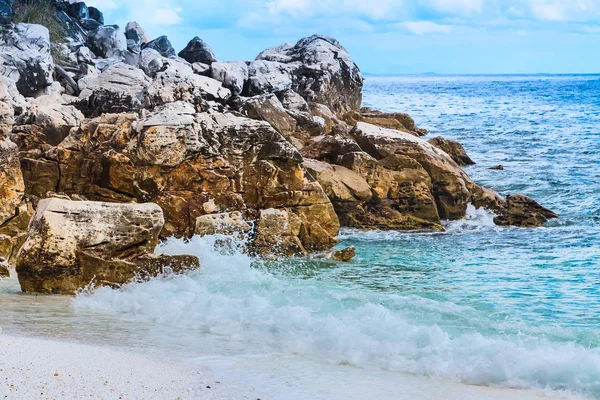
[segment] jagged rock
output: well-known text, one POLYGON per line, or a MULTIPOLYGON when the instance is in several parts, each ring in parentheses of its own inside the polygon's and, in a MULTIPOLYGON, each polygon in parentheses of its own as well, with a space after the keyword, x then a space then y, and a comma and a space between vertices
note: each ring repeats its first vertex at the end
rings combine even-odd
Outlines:
POLYGON ((112 25, 108 26, 100 26, 88 33, 87 46, 97 57, 104 58, 121 57, 127 50, 127 41, 125 35, 117 25, 112 25))
POLYGON ((143 48, 145 49, 147 48, 156 50, 161 56, 169 58, 170 57, 174 57, 177 55, 171 43, 166 36, 160 36, 160 37, 144 44, 143 48))
POLYGON ((201 216, 196 219, 195 230, 195 234, 202 236, 220 234, 228 235, 248 233, 252 228, 250 224, 244 220, 242 212, 238 211, 224 213, 210 214, 201 216))
POLYGON ((283 106, 279 100, 275 95, 272 94, 268 95, 256 96, 246 100, 242 106, 242 112, 247 116, 253 119, 262 120, 267 122, 281 134, 286 138, 292 135, 296 127, 296 121, 287 114, 283 106))
POLYGON ((292 83, 292 89, 301 95, 308 101, 326 105, 335 113, 341 115, 348 111, 359 109, 361 104, 363 78, 358 67, 341 44, 336 40, 326 36, 315 35, 301 40, 294 46, 284 45, 265 50, 256 59, 286 64, 278 68, 275 64, 265 64, 251 71, 255 72, 248 77, 251 82, 261 82, 254 87, 274 88, 275 91, 283 87, 281 82, 287 82, 279 71, 288 70, 292 83), (269 73, 265 76, 260 76, 263 66, 269 73))
POLYGON ((164 224, 162 210, 155 204, 122 204, 91 202, 81 202, 52 198, 41 201, 30 225, 27 239, 20 252, 17 261, 17 272, 23 292, 73 294, 90 284, 116 286, 123 284, 140 275, 156 275, 172 268, 175 272, 199 267, 198 258, 191 256, 179 256, 153 255, 154 249, 158 242, 158 236, 164 224))
POLYGON ((540 227, 550 219, 558 218, 557 214, 543 207, 534 200, 524 195, 517 194, 506 196, 506 209, 498 216, 493 220, 497 225, 506 226, 531 227, 540 227))
POLYGON ((20 167, 19 155, 17 145, 6 138, 0 138, 0 227, 6 223, 17 215, 17 208, 22 201, 25 188, 23 178, 20 167))
POLYGON ((177 55, 192 64, 197 62, 205 64, 211 64, 218 61, 214 53, 208 44, 198 37, 194 37, 182 51, 177 55))
POLYGON ((41 90, 51 85, 53 81, 54 63, 51 54, 50 38, 48 29, 40 25, 20 23, 0 31, 0 74, 15 83, 18 90, 23 96, 33 96, 41 90))
POLYGON ((93 19, 103 26, 104 23, 104 17, 102 12, 96 8, 94 7, 88 7, 89 18, 93 19))
POLYGON ((204 76, 210 76, 211 70, 210 71, 210 66, 209 64, 199 63, 198 62, 192 64, 192 68, 194 73, 204 76))
POLYGON ((157 74, 165 69, 165 65, 166 59, 159 54, 156 50, 148 48, 141 50, 139 62, 139 66, 149 77, 154 78, 157 74))
POLYGON ((248 79, 248 65, 244 62, 215 62, 211 64, 211 77, 221 82, 235 94, 241 94, 248 79))
POLYGON ((145 101, 146 91, 151 82, 142 70, 122 63, 119 63, 106 69, 97 77, 92 76, 83 78, 79 81, 80 91, 78 107, 86 116, 97 116, 103 113, 108 113, 131 112, 141 109, 145 101))
POLYGON ((61 22, 65 31, 66 37, 71 43, 79 45, 81 44, 85 44, 87 39, 87 32, 81 25, 78 21, 70 17, 66 12, 61 10, 56 14, 56 18, 61 22))
POLYGON ((148 37, 145 31, 137 22, 133 21, 134 22, 130 22, 126 25, 125 30, 126 32, 132 30, 136 31, 139 35, 142 41, 142 45, 144 43, 148 43, 149 41, 148 37))
POLYGON ((67 137, 71 129, 80 125, 84 118, 83 114, 72 105, 64 105, 61 97, 57 95, 49 95, 39 97, 32 101, 31 105, 23 115, 19 119, 19 124, 26 124, 37 125, 43 129, 43 142, 52 145, 58 145, 63 139, 67 137))
POLYGON ((348 262, 352 260, 356 255, 356 247, 351 246, 341 250, 336 250, 328 254, 327 258, 328 258, 334 261, 344 262, 348 262))
POLYGON ((459 142, 451 140, 444 139, 443 137, 438 137, 428 140, 429 143, 445 152, 460 166, 465 166, 474 165, 475 163, 467 154, 465 149, 459 142))

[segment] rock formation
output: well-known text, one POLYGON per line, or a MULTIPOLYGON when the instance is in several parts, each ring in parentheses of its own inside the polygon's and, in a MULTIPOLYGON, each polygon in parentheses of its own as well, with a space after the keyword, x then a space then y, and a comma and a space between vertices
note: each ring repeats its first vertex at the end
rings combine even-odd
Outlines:
POLYGON ((118 286, 138 276, 157 275, 167 271, 180 272, 200 267, 198 259, 193 256, 178 256, 154 255, 153 251, 158 243, 158 236, 164 224, 162 210, 156 204, 118 204, 76 201, 52 198, 41 201, 29 227, 27 239, 19 253, 16 269, 23 292, 73 294, 90 284, 118 286))
MULTIPOLYGON (((63 254, 46 254, 50 248, 41 248, 41 227, 54 215, 67 215, 60 224, 73 224, 74 209, 108 218, 104 205, 60 205, 65 214, 51 212, 59 201, 43 199, 60 194, 75 199, 111 203, 155 203, 163 209, 165 224, 154 224, 148 240, 173 236, 182 237, 220 233, 249 235, 249 251, 261 254, 303 255, 330 250, 336 244, 339 225, 365 229, 442 230, 442 220, 464 218, 468 203, 495 211, 499 225, 538 226, 554 216, 534 203, 515 196, 505 199, 473 182, 459 166, 472 162, 460 144, 438 138, 429 143, 419 137, 426 134, 409 115, 361 108, 363 75, 343 46, 333 38, 317 35, 265 50, 252 61, 219 62, 207 43, 196 37, 178 55, 166 36, 150 41, 138 23, 130 23, 124 28, 105 24, 102 12, 81 2, 54 0, 56 16, 65 30, 64 43, 50 43, 48 29, 36 24, 6 24, 0 32, 0 184, 0 257, 13 261, 26 236, 27 225, 36 206, 38 210, 19 264, 24 291, 73 292, 90 281, 92 271, 98 283, 120 284, 135 270, 144 270, 155 261, 136 253, 134 257, 109 250, 72 246, 63 254), (46 269, 55 257, 64 257, 64 269, 46 269), (108 265, 114 260, 118 273, 108 265)), ((78 238, 96 235, 93 227, 78 226, 81 235, 72 241, 92 245, 99 242, 78 238)), ((13 17, 0 8, 0 20, 13 17)), ((350 256, 350 251, 338 254, 341 260, 350 256)))

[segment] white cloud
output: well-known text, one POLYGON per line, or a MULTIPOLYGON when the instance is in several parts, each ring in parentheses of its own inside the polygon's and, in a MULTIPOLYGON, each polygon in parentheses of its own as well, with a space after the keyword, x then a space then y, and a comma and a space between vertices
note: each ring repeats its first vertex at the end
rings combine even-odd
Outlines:
POLYGON ((410 33, 415 35, 438 34, 446 34, 450 33, 452 29, 450 26, 438 24, 430 21, 409 21, 398 24, 398 26, 404 29, 410 33))
POLYGON ((481 13, 484 5, 483 0, 421 0, 421 4, 428 8, 432 9, 439 12, 451 15, 467 15, 481 13))

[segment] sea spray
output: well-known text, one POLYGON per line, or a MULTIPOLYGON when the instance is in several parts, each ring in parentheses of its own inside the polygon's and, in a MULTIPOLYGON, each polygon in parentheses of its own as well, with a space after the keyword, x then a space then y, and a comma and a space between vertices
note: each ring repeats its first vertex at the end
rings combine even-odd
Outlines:
POLYGON ((355 290, 327 278, 331 269, 353 270, 340 264, 324 264, 321 271, 298 275, 293 261, 281 261, 291 267, 271 268, 267 263, 244 254, 238 246, 223 248, 223 237, 192 238, 189 242, 171 239, 159 249, 167 253, 191 253, 201 257, 202 269, 186 276, 172 277, 128 285, 120 290, 101 288, 90 294, 82 294, 74 301, 77 308, 119 312, 137 320, 157 324, 163 333, 187 331, 220 339, 219 351, 226 351, 229 342, 235 342, 237 350, 247 348, 258 353, 304 354, 311 357, 321 358, 324 363, 347 364, 365 368, 377 368, 460 381, 471 384, 576 391, 600 396, 600 350, 563 340, 550 340, 557 332, 523 324, 513 326, 505 321, 490 319, 487 313, 468 306, 411 295, 404 295, 366 288, 355 290))

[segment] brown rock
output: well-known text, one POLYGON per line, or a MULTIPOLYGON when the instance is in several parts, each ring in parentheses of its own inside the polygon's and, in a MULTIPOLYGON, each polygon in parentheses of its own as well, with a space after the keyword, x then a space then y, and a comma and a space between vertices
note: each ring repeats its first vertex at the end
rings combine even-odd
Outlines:
POLYGON ((0 278, 8 278, 10 277, 10 273, 8 264, 1 260, 0 261, 0 278))
POLYGON ((359 111, 352 111, 344 116, 345 121, 354 127, 360 121, 385 128, 394 129, 410 133, 416 136, 423 136, 427 134, 427 130, 417 127, 413 119, 410 115, 403 113, 386 113, 368 108, 363 108, 359 111))
POLYGON ((271 94, 252 97, 245 101, 242 107, 242 112, 250 118, 268 122, 274 129, 286 138, 290 137, 294 132, 296 128, 296 120, 289 115, 288 114, 279 100, 275 95, 271 94))
POLYGON ((500 171, 504 170, 504 167, 502 165, 498 165, 496 166, 488 168, 491 170, 500 170, 500 171))
POLYGON ((437 137, 432 139, 428 140, 428 144, 429 143, 441 150, 445 152, 460 166, 465 166, 474 165, 475 163, 467 154, 464 148, 459 142, 445 139, 441 137, 437 137))
POLYGON ((40 202, 29 228, 27 239, 18 255, 17 264, 17 272, 22 290, 26 292, 72 294, 90 284, 115 286, 125 283, 139 275, 148 276, 163 272, 166 267, 176 272, 199 267, 197 258, 189 256, 156 256, 152 254, 158 242, 158 236, 164 223, 161 209, 156 204, 122 204, 91 202, 76 202, 55 198, 50 198, 40 202))
POLYGON ((328 255, 328 258, 335 261, 344 262, 348 262, 353 258, 356 256, 356 247, 351 246, 341 250, 336 250, 332 252, 328 255))
POLYGON ((494 221, 497 225, 506 226, 533 227, 540 227, 550 219, 558 218, 557 214, 543 207, 532 199, 523 195, 518 194, 514 195, 508 195, 506 199, 507 207, 494 221))

